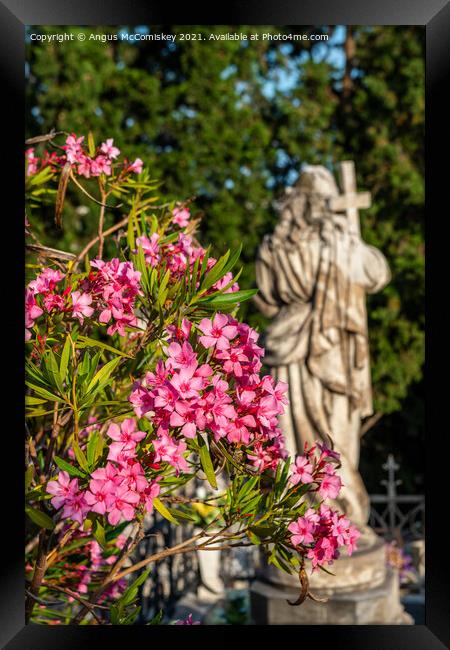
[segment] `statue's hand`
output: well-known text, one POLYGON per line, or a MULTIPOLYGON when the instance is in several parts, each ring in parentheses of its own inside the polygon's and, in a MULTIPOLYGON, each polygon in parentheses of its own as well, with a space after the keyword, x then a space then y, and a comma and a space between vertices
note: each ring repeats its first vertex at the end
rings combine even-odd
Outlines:
POLYGON ((334 228, 333 224, 331 220, 326 219, 322 221, 320 233, 322 239, 326 244, 331 245, 334 238, 334 228))

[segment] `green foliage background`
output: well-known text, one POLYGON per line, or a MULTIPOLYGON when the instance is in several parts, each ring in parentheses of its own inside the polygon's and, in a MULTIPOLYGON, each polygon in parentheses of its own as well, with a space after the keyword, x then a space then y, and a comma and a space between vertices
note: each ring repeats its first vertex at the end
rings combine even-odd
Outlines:
MULTIPOLYGON (((383 293, 367 297, 375 409, 384 415, 362 440, 361 468, 369 491, 380 491, 381 464, 391 451, 401 463, 404 491, 421 491, 423 482, 424 242, 424 28, 412 26, 353 27, 161 26, 144 27, 36 27, 28 28, 26 136, 45 134, 52 128, 86 135, 92 129, 97 141, 109 137, 131 158, 138 156, 148 163, 152 177, 161 179, 164 200, 195 198, 195 208, 204 213, 201 240, 213 243, 216 255, 243 242, 241 288, 254 287, 254 257, 260 239, 277 222, 273 203, 285 186, 294 183, 302 164, 324 164, 334 171, 339 161, 350 157, 356 161, 358 189, 372 191, 373 207, 360 213, 363 238, 383 251, 390 262, 393 278, 383 293), (327 33, 330 41, 247 41, 211 41, 208 36, 237 31, 245 33, 327 33), (201 34, 205 40, 168 41, 90 41, 89 34, 105 35, 139 31, 201 34), (87 40, 46 43, 31 42, 29 33, 55 34, 64 32, 76 34, 84 30, 87 40)), ((97 216, 91 204, 82 212, 69 203, 64 216, 64 234, 54 232, 52 214, 39 224, 32 213, 30 220, 46 244, 76 251, 97 232, 97 216)), ((245 316, 252 325, 263 328, 267 321, 248 303, 245 316)), ((105 225, 112 225, 121 215, 109 213, 105 225)))

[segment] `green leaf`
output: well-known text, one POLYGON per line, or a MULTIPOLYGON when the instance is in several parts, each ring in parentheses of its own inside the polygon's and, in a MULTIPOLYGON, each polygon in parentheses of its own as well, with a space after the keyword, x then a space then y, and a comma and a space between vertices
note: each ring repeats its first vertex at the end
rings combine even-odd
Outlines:
POLYGON ((136 597, 138 593, 138 587, 142 585, 147 579, 150 573, 151 567, 142 573, 123 593, 120 599, 121 604, 124 606, 130 605, 136 597))
POLYGON ((213 488, 217 490, 217 482, 212 462, 207 444, 202 436, 198 436, 199 450, 199 454, 202 467, 207 477, 208 481, 213 488))
POLYGON ((55 455, 54 461, 61 470, 66 471, 69 475, 77 477, 85 478, 86 474, 77 468, 67 462, 61 458, 55 455))
POLYGON ((88 147, 89 155, 92 159, 95 155, 95 148, 96 150, 93 133, 89 130, 88 137, 88 147))
POLYGON ((199 294, 201 294, 205 291, 212 287, 225 273, 223 270, 228 260, 230 255, 230 251, 227 251, 214 265, 210 270, 205 276, 202 282, 199 290, 199 294))
POLYGON ((60 361, 59 372, 60 377, 62 382, 64 382, 66 378, 67 372, 72 346, 70 335, 67 335, 65 343, 62 352, 60 361))
POLYGON ((117 357, 108 362, 98 371, 89 384, 87 390, 88 394, 96 386, 108 379, 118 364, 121 358, 117 357))
POLYGON ((25 399, 25 404, 28 405, 33 405, 44 404, 49 400, 38 398, 37 398, 30 396, 26 396, 25 399))
POLYGON ((162 279, 158 288, 157 303, 162 307, 166 301, 167 295, 167 287, 169 279, 171 274, 168 268, 162 279))
POLYGON ((256 545, 260 545, 261 543, 261 539, 254 533, 250 530, 248 530, 246 534, 249 539, 252 543, 256 545))
POLYGON ((169 511, 159 499, 155 497, 153 500, 153 504, 156 510, 166 519, 172 523, 177 524, 179 523, 177 521, 169 511))
POLYGON ((64 401, 62 398, 56 395, 41 387, 31 383, 32 382, 25 381, 26 385, 43 397, 45 397, 48 401, 52 401, 59 402, 64 401))
POLYGON ((92 467, 101 455, 103 450, 104 445, 104 441, 102 437, 98 431, 94 431, 90 437, 88 442, 86 451, 87 459, 89 466, 92 467))
POLYGON ((76 438, 73 438, 72 445, 73 450, 76 458, 81 468, 85 470, 87 472, 89 472, 89 465, 88 463, 85 455, 81 449, 76 438))
POLYGON ((127 241, 130 251, 134 250, 135 248, 135 242, 134 227, 132 218, 129 218, 127 226, 127 241))
POLYGON ((95 454, 96 446, 98 439, 98 432, 94 431, 91 435, 88 442, 86 450, 86 455, 88 464, 91 468, 95 461, 95 454))
POLYGON ((242 243, 241 243, 238 248, 233 251, 230 256, 223 270, 223 275, 224 275, 234 267, 239 258, 242 251, 242 243))
POLYGON ((208 296, 203 297, 198 300, 202 307, 209 306, 220 307, 242 302, 248 300, 259 291, 256 289, 247 289, 249 290, 244 290, 216 295, 212 297, 208 296))
POLYGON ((98 519, 97 519, 94 524, 94 529, 93 533, 96 540, 100 545, 104 549, 106 545, 105 530, 103 526, 98 519))
POLYGON ((52 382, 59 392, 61 396, 64 394, 64 390, 62 381, 60 375, 60 370, 54 354, 51 350, 47 350, 46 355, 45 361, 46 369, 50 377, 53 381, 52 382))
POLYGON ((26 506, 25 509, 26 513, 31 520, 40 527, 48 529, 52 531, 55 525, 52 519, 45 513, 30 506, 26 506))
POLYGON ((27 468, 25 472, 25 491, 27 492, 31 484, 34 474, 34 464, 30 463, 27 468))
POLYGON ((91 338, 85 336, 79 335, 77 343, 77 347, 81 348, 86 347, 95 347, 107 350, 119 356, 130 358, 135 358, 129 354, 111 346, 91 338))
POLYGON ((163 618, 163 612, 162 610, 158 610, 160 611, 155 615, 151 621, 146 624, 148 625, 160 625, 163 618))

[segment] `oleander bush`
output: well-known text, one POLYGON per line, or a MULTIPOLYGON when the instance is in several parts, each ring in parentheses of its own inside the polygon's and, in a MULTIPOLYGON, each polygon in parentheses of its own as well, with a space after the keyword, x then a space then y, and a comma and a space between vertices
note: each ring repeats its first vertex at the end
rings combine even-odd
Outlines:
MULTIPOLYGON (((96 146, 93 135, 51 134, 38 138, 26 152, 26 226, 29 280, 25 293, 26 385, 26 621, 47 624, 133 624, 139 615, 138 588, 148 577, 152 563, 169 556, 204 549, 257 545, 265 551, 268 562, 286 572, 299 574, 299 605, 309 594, 306 561, 315 570, 325 569, 338 557, 341 546, 351 553, 360 534, 343 515, 326 506, 325 499, 336 497, 340 489, 339 456, 331 447, 317 444, 292 461, 286 453, 277 418, 286 405, 286 385, 261 374, 263 350, 258 344, 258 332, 239 319, 239 306, 256 292, 238 288, 240 249, 229 251, 217 260, 194 237, 199 220, 190 201, 164 203, 157 194, 159 186, 139 159, 127 160, 110 138, 96 146), (81 207, 86 200, 98 211, 98 235, 77 254, 46 247, 37 237, 33 226, 50 206, 55 215, 55 229, 64 228, 64 201, 68 187, 78 192, 81 207), (189 522, 201 530, 183 543, 136 562, 133 552, 145 533, 145 517, 155 509, 174 526, 189 522), (204 499, 183 497, 183 486, 200 477, 211 489, 204 499), (105 230, 105 213, 113 212, 116 224, 105 230)), ((191 616, 177 624, 193 624, 191 616)), ((160 624, 163 613, 149 623, 160 624)))

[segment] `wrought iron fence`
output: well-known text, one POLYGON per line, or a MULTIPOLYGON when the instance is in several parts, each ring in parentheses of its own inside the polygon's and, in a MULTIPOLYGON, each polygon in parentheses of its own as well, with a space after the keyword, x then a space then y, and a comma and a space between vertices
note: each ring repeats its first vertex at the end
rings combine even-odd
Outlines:
POLYGON ((425 530, 425 500, 424 495, 402 495, 397 493, 397 487, 401 484, 401 480, 396 479, 396 473, 399 467, 391 453, 383 467, 388 473, 388 479, 381 482, 386 488, 386 494, 375 494, 370 496, 371 506, 369 524, 377 533, 388 541, 396 540, 400 543, 408 542, 418 539, 424 538, 425 530))
MULTIPOLYGON (((139 598, 141 607, 138 623, 144 623, 150 620, 162 609, 167 618, 172 618, 177 603, 187 592, 196 591, 200 583, 199 563, 195 552, 171 556, 151 564, 151 571, 149 577, 140 588, 139 598)), ((174 546, 184 541, 193 535, 193 526, 189 525, 174 526, 155 511, 146 518, 146 534, 138 547, 135 559, 137 561, 163 550, 174 546)))

